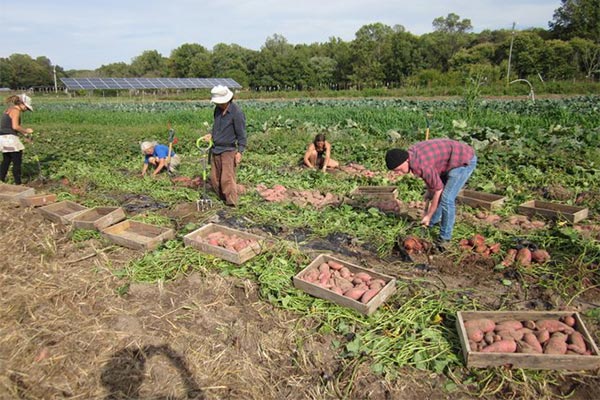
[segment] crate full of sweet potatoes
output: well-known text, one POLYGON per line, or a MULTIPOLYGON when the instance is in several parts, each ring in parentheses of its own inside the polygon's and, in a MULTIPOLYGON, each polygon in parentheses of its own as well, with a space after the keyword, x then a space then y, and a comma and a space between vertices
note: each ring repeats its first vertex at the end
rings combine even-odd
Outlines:
POLYGON ((516 368, 541 369, 556 369, 575 370, 594 369, 600 367, 600 357, 598 348, 580 316, 577 312, 563 311, 465 311, 457 313, 456 325, 461 342, 464 357, 467 367, 479 367, 508 366, 516 368))

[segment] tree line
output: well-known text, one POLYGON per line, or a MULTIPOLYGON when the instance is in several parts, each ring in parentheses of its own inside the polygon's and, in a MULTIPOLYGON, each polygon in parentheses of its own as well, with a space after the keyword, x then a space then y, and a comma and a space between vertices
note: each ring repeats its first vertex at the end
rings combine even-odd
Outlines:
POLYGON ((538 28, 515 31, 510 29, 488 30, 473 34, 471 21, 453 13, 434 19, 432 32, 418 36, 409 32, 401 25, 390 26, 380 23, 368 24, 360 28, 351 42, 332 37, 325 43, 291 45, 282 35, 276 34, 267 38, 260 50, 250 50, 235 44, 216 44, 211 51, 199 44, 187 43, 175 48, 167 58, 155 50, 149 50, 132 59, 130 64, 121 62, 104 65, 93 71, 66 71, 58 66, 53 66, 47 57, 33 59, 28 55, 14 54, 7 58, 0 58, 0 87, 21 88, 54 84, 53 75, 55 70, 58 77, 220 77, 232 78, 246 88, 262 91, 393 87, 429 85, 433 82, 460 84, 461 77, 469 76, 492 82, 537 78, 547 81, 587 80, 596 81, 600 78, 600 0, 561 0, 562 5, 556 10, 548 29, 538 28))

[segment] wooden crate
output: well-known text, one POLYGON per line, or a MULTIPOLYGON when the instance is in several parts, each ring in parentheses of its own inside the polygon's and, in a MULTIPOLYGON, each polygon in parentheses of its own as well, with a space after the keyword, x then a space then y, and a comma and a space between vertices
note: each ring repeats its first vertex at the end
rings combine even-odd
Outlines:
POLYGON ((57 198, 56 194, 41 194, 37 195, 32 195, 24 197, 20 197, 19 200, 20 205, 24 207, 38 207, 50 204, 55 203, 57 198))
POLYGON ((74 217, 75 217, 84 211, 88 210, 88 208, 77 203, 67 200, 47 205, 39 208, 39 210, 43 215, 46 218, 54 222, 59 223, 66 225, 70 224, 74 217))
POLYGON ((469 190, 461 190, 457 197, 457 201, 467 205, 474 208, 483 208, 489 210, 501 208, 506 198, 503 196, 481 192, 469 190))
POLYGON ((231 262, 237 264, 242 264, 248 260, 261 253, 264 241, 263 237, 224 226, 216 224, 210 223, 184 236, 184 245, 192 247, 200 251, 231 262), (229 236, 234 235, 243 239, 252 239, 257 242, 239 251, 230 250, 222 247, 209 244, 204 239, 213 232, 221 232, 229 236))
POLYGON ((572 223, 576 223, 588 217, 588 209, 582 207, 572 206, 536 200, 532 200, 521 204, 518 208, 518 212, 530 216, 537 215, 553 219, 563 218, 572 223))
POLYGON ((119 207, 95 207, 95 208, 85 211, 75 217, 72 222, 75 228, 82 229, 97 230, 101 230, 125 219, 126 217, 124 210, 119 207))
POLYGON ((102 235, 111 241, 124 247, 139 250, 152 250, 158 247, 164 241, 175 238, 175 234, 174 230, 170 228, 160 227, 136 221, 126 220, 101 230, 102 235))
POLYGON ((18 185, 3 184, 3 182, 0 186, 0 200, 15 202, 19 202, 20 197, 29 196, 35 194, 35 189, 24 186, 18 185))
POLYGON ((316 297, 328 300, 341 306, 351 308, 363 314, 370 315, 396 290, 396 281, 394 277, 379 273, 347 262, 326 254, 321 254, 305 268, 293 277, 293 283, 295 287, 304 291, 316 297), (354 273, 361 272, 366 272, 375 279, 380 279, 385 280, 386 284, 379 293, 375 296, 366 304, 341 295, 313 283, 308 282, 300 278, 307 271, 313 268, 318 268, 319 265, 330 260, 336 261, 342 264, 354 273))
POLYGON ((397 193, 398 195, 397 187, 393 186, 359 186, 350 193, 350 196, 357 199, 360 198, 371 200, 377 199, 378 200, 393 200, 397 199, 397 193))
POLYGON ((510 365, 515 368, 538 369, 552 370, 556 369, 575 370, 594 369, 600 367, 600 361, 599 350, 585 326, 583 321, 577 312, 565 311, 465 311, 457 313, 456 325, 461 343, 463 354, 467 367, 487 368, 497 366, 510 365), (559 355, 512 353, 484 353, 471 350, 464 325, 464 321, 481 318, 488 318, 496 322, 511 320, 526 321, 524 320, 557 319, 571 314, 577 320, 574 328, 582 334, 592 352, 592 355, 559 355))

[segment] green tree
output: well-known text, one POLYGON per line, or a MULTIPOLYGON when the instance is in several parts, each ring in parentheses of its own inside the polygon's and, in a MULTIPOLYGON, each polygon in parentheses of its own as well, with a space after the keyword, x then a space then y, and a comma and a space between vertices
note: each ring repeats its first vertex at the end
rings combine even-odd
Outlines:
POLYGON ((120 62, 118 63, 113 63, 102 66, 96 70, 97 75, 101 77, 132 77, 135 75, 131 71, 131 67, 126 63, 120 62))
POLYGON ((394 26, 394 32, 390 38, 391 44, 391 57, 387 58, 385 66, 386 76, 387 81, 400 83, 417 71, 424 68, 424 64, 422 52, 418 38, 414 35, 405 31, 404 27, 400 26, 394 26))
POLYGON ((352 53, 350 43, 344 41, 339 38, 334 37, 330 37, 328 41, 322 46, 325 52, 325 56, 329 57, 335 61, 335 68, 332 79, 334 88, 341 89, 347 88, 350 82, 350 78, 352 71, 352 53))
POLYGON ((591 40, 579 38, 573 38, 570 42, 574 52, 575 61, 587 79, 600 75, 600 45, 591 41, 591 40))
POLYGON ((217 77, 233 79, 241 85, 245 87, 249 86, 250 80, 249 65, 254 51, 246 49, 236 44, 228 45, 223 43, 219 43, 213 47, 212 54, 212 64, 213 76, 217 77))
POLYGON ((211 56, 206 48, 198 44, 194 44, 186 43, 177 48, 172 51, 167 63, 169 72, 169 76, 180 78, 207 77, 211 76, 212 74, 211 56))
MULTIPOLYGON (((513 74, 519 78, 525 78, 528 76, 536 75, 542 71, 541 59, 544 46, 544 42, 538 34, 530 32, 520 32, 514 37, 511 65, 511 75, 510 79, 513 79, 513 74)), ((498 49, 497 58, 501 60, 508 60, 510 45, 510 39, 507 39, 498 49)))
POLYGON ((553 20, 548 23, 552 33, 559 39, 567 40, 576 37, 588 39, 600 45, 600 0, 561 0, 562 5, 554 11, 553 20))
POLYGON ((139 56, 135 57, 132 61, 131 66, 131 70, 135 76, 142 77, 163 77, 167 75, 167 63, 165 58, 156 50, 149 50, 144 52, 139 56))
POLYGON ((469 32, 472 28, 470 19, 461 19, 457 14, 451 13, 444 17, 439 17, 433 20, 434 33, 422 35, 422 44, 425 48, 425 56, 429 65, 435 68, 438 68, 445 72, 449 70, 449 62, 453 55, 462 48, 466 47, 470 40, 469 32))
POLYGON ((356 32, 354 41, 350 44, 353 56, 351 80, 358 88, 365 86, 369 87, 378 86, 384 83, 386 79, 386 75, 385 66, 392 57, 391 37, 394 32, 391 27, 380 23, 376 23, 363 26, 356 32))
POLYGON ((577 74, 577 65, 575 61, 574 52, 570 43, 560 40, 550 40, 545 42, 543 47, 540 52, 539 68, 539 72, 545 79, 564 80, 572 79, 577 74))

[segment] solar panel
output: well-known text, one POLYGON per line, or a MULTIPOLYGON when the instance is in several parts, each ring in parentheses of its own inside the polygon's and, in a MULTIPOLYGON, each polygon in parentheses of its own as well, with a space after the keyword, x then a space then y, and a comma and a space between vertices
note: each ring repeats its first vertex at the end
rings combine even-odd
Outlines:
POLYGON ((217 85, 223 85, 233 89, 239 89, 243 87, 231 78, 61 78, 61 80, 68 90, 123 89, 194 89, 211 88, 217 85))

